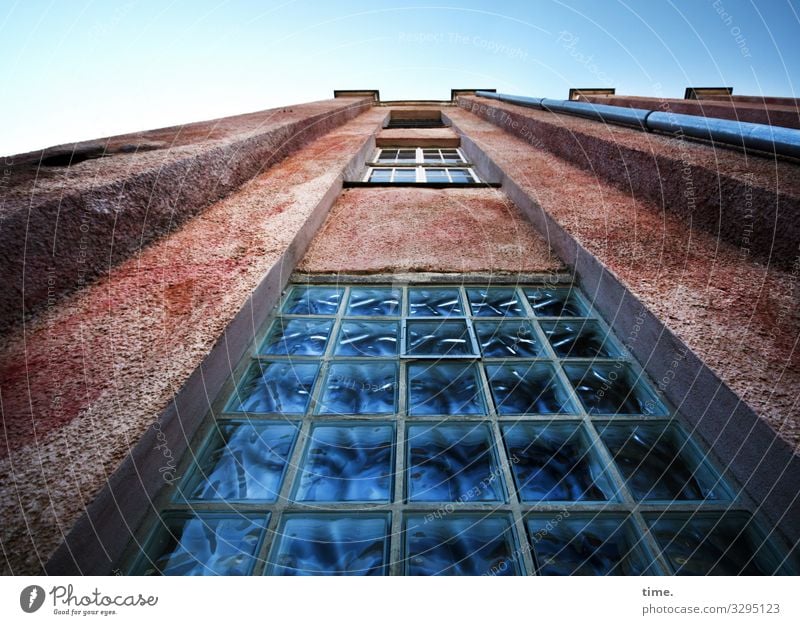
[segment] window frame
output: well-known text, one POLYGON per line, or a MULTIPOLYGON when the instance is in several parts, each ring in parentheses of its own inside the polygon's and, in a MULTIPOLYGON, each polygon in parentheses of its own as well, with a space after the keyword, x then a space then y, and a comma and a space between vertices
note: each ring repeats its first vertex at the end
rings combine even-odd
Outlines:
POLYGON ((363 178, 363 182, 375 184, 418 184, 423 183, 452 185, 457 186, 467 184, 478 184, 482 181, 477 175, 472 167, 458 166, 424 166, 420 165, 412 166, 399 166, 369 165, 363 178), (427 178, 426 170, 443 170, 447 173, 448 181, 428 181, 427 178), (449 170, 458 170, 465 171, 472 180, 468 182, 459 182, 453 181, 449 170), (396 170, 415 171, 415 179, 413 182, 404 180, 395 181, 396 170), (371 180, 372 175, 375 170, 387 170, 391 171, 388 181, 375 181, 371 180))
POLYGON ((412 166, 419 165, 439 167, 467 167, 471 165, 469 160, 465 156, 461 148, 455 147, 399 147, 383 147, 377 148, 373 159, 368 164, 378 166, 412 166), (392 160, 382 160, 382 154, 386 151, 395 151, 399 156, 399 152, 404 151, 408 152, 413 150, 415 153, 415 157, 414 161, 400 161, 397 156, 392 160), (459 158, 458 162, 446 162, 442 155, 442 150, 454 150, 459 158), (425 160, 425 151, 430 151, 437 150, 442 158, 438 161, 429 161, 425 160))

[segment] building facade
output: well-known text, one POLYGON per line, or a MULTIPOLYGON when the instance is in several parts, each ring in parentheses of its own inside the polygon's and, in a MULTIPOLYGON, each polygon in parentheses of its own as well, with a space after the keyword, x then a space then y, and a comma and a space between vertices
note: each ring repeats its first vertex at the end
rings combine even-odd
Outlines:
MULTIPOLYGON (((8 157, 4 210, 2 392, 4 430, 3 541, 7 573, 544 575, 798 574, 796 546, 800 539, 798 306, 800 178, 796 160, 778 153, 600 121, 497 99, 490 91, 453 90, 451 100, 386 102, 375 91, 340 91, 330 100, 8 157)), ((798 128, 797 101, 710 94, 707 99, 657 100, 583 90, 575 98, 590 103, 798 128)))

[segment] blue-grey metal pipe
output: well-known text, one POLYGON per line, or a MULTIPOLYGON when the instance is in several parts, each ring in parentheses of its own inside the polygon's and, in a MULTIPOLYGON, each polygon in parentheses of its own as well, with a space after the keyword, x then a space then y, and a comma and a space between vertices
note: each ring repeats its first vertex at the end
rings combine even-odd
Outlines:
POLYGON ((551 111, 576 115, 608 123, 622 124, 645 130, 655 131, 714 141, 743 148, 770 152, 780 155, 800 158, 800 130, 796 129, 716 118, 679 114, 668 112, 565 100, 556 100, 544 98, 533 98, 481 91, 477 91, 476 95, 518 105, 551 111))

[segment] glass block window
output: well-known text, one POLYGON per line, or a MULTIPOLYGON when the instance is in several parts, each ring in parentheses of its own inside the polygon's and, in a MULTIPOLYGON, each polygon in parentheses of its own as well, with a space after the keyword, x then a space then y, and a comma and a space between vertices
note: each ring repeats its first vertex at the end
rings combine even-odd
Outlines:
POLYGON ((339 575, 519 575, 762 574, 797 570, 720 474, 704 448, 684 429, 655 386, 577 288, 555 284, 384 284, 370 283, 291 285, 264 325, 175 472, 178 477, 157 500, 161 513, 137 539, 143 546, 124 565, 136 574, 339 575))

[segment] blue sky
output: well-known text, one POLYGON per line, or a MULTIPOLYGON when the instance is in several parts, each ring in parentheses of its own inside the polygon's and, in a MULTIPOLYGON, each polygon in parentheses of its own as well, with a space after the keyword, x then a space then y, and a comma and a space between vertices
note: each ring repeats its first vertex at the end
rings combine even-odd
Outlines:
POLYGON ((529 0, 524 2, 430 1, 246 1, 164 0, 74 1, 0 0, 0 154, 6 155, 67 142, 182 123, 331 97, 333 88, 379 88, 383 98, 447 98, 451 87, 493 87, 507 93, 565 98, 571 86, 615 86, 618 93, 682 97, 685 86, 732 86, 737 94, 764 94, 800 97, 800 0, 529 0))

